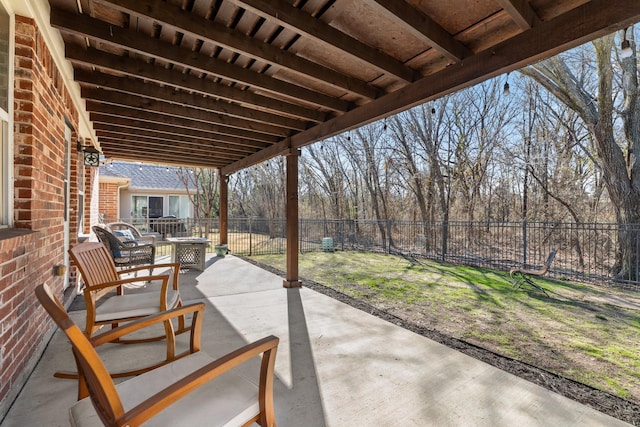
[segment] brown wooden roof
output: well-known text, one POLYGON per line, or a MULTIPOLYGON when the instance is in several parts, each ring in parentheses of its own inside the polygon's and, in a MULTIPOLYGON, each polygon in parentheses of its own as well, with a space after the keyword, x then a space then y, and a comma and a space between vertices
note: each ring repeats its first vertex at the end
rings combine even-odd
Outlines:
POLYGON ((505 72, 510 71, 640 21, 640 1, 636 0, 168 0, 51 0, 51 24, 61 32, 65 45, 103 153, 109 158, 221 168, 227 174, 240 169, 505 72))

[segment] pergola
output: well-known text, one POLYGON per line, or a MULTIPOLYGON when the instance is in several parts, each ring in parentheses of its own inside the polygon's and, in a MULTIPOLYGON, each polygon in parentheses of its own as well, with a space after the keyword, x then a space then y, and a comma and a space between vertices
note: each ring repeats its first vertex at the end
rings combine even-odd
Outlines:
POLYGON ((521 67, 640 21, 640 1, 634 0, 218 0, 51 0, 51 25, 60 31, 86 106, 93 138, 107 158, 217 168, 221 176, 221 243, 226 243, 228 175, 276 156, 287 157, 287 276, 284 286, 298 286, 298 219, 297 196, 298 152, 304 146, 521 67))

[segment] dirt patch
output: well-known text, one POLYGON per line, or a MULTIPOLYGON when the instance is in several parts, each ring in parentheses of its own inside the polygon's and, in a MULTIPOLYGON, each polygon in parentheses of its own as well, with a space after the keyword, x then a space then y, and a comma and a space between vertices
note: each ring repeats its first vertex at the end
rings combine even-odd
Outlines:
MULTIPOLYGON (((517 376, 614 417, 636 426, 640 426, 640 405, 608 393, 537 367, 533 364, 545 366, 561 365, 568 362, 563 359, 554 360, 553 352, 549 352, 548 348, 534 353, 543 355, 545 361, 533 360, 531 364, 522 362, 481 347, 468 341, 461 337, 456 337, 454 332, 445 328, 441 331, 426 327, 420 324, 425 317, 420 313, 412 315, 411 311, 403 310, 402 305, 385 306, 381 309, 363 300, 354 298, 341 292, 310 280, 302 278, 304 286, 321 293, 411 331, 433 340, 517 376)), ((247 261, 275 274, 284 277, 284 272, 270 266, 257 262, 250 258, 243 258, 247 261)), ((545 345, 542 343, 531 343, 531 345, 545 345)), ((584 360, 579 363, 589 363, 584 360)))

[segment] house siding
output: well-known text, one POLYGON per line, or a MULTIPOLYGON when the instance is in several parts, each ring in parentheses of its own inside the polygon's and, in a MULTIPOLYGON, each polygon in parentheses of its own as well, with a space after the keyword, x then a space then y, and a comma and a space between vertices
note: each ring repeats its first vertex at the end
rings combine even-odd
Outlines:
MULTIPOLYGON (((53 325, 35 297, 33 288, 42 283, 47 283, 59 298, 63 298, 64 276, 54 276, 54 266, 64 264, 64 226, 65 120, 76 129, 78 119, 66 87, 47 46, 33 19, 16 16, 15 27, 14 132, 14 229, 0 230, 0 417, 1 420, 35 365, 53 331, 53 325)), ((77 212, 73 207, 78 205, 78 173, 85 168, 78 163, 78 153, 71 148, 69 218, 71 246, 77 242, 77 212)), ((91 197, 92 176, 85 180, 85 197, 91 197)), ((69 287, 76 287, 76 274, 71 272, 69 287)), ((76 146, 77 136, 72 134, 72 147, 76 146)))

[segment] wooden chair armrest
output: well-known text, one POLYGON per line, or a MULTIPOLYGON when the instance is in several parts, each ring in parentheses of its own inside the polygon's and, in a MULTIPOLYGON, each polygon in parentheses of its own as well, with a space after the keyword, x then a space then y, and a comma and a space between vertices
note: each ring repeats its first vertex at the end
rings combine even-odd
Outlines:
POLYGON ((162 263, 160 264, 151 264, 134 267, 118 271, 119 275, 136 272, 136 271, 147 270, 159 268, 169 268, 167 267, 173 268, 175 274, 178 274, 180 269, 180 263, 162 263))
MULTIPOLYGON (((275 358, 279 337, 269 336, 238 349, 202 367, 161 391, 133 408, 124 415, 122 422, 138 425, 148 420, 173 403, 208 382, 235 367, 263 353, 260 373, 259 390, 260 409, 262 410, 267 404, 272 406, 273 393, 272 395, 275 358)), ((275 421, 271 420, 270 424, 275 421)))
POLYGON ((84 290, 85 294, 88 293, 106 289, 113 287, 120 287, 128 283, 133 283, 143 281, 163 280, 163 289, 167 287, 170 276, 167 274, 163 274, 161 275, 155 275, 141 276, 122 279, 91 286, 85 286, 84 290))
POLYGON ((200 350, 200 341, 203 315, 205 307, 204 303, 194 303, 188 305, 165 311, 154 315, 150 315, 130 322, 94 336, 90 338, 91 344, 95 347, 115 340, 130 333, 146 328, 159 323, 171 324, 168 320, 191 313, 193 313, 193 319, 191 323, 191 330, 190 349, 192 353, 200 350))

